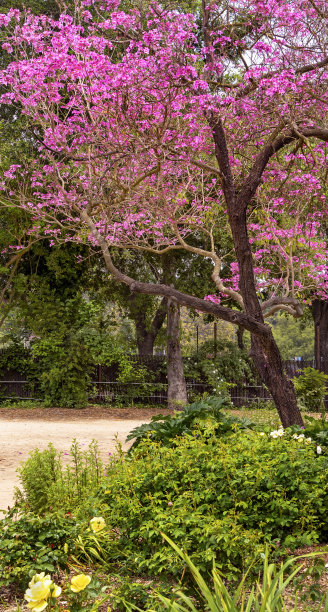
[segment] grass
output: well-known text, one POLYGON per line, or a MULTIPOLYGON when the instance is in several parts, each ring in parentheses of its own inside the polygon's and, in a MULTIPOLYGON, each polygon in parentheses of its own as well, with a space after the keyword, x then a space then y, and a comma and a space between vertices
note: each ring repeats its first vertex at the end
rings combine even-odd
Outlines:
POLYGON ((231 414, 236 416, 247 417, 252 421, 259 425, 266 426, 270 426, 274 429, 278 427, 281 424, 279 416, 275 409, 249 409, 243 408, 241 409, 236 409, 227 411, 226 410, 227 414, 231 414))
MULTIPOLYGON (((237 416, 246 417, 252 421, 259 425, 272 427, 274 429, 281 425, 281 422, 278 414, 275 408, 269 409, 264 408, 256 409, 248 409, 244 407, 240 409, 236 409, 225 411, 229 414, 237 416)), ((312 413, 302 412, 303 419, 307 416, 314 417, 320 419, 322 414, 318 412, 312 413)), ((328 415, 326 417, 328 420, 328 415)))

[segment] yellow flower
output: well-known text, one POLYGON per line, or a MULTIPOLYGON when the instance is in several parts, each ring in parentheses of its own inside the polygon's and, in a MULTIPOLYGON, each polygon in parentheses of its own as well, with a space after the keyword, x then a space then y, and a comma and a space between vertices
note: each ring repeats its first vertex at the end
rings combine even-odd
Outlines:
POLYGON ((93 532, 96 533, 102 530, 106 525, 105 521, 103 517, 94 517, 90 522, 90 526, 93 532))
POLYGON ((34 612, 40 612, 45 609, 48 603, 48 599, 51 597, 58 597, 61 592, 61 588, 53 583, 49 576, 45 576, 44 571, 43 573, 35 575, 32 579, 29 584, 29 588, 25 591, 25 598, 28 602, 27 607, 34 612))
POLYGON ((29 584, 29 587, 32 587, 35 583, 39 582, 50 581, 51 583, 51 579, 49 574, 45 575, 45 572, 43 572, 39 574, 35 574, 32 578, 29 584))
POLYGON ((71 590, 76 593, 77 593, 85 589, 89 584, 91 580, 91 577, 84 574, 80 574, 73 577, 72 576, 71 583, 71 590))

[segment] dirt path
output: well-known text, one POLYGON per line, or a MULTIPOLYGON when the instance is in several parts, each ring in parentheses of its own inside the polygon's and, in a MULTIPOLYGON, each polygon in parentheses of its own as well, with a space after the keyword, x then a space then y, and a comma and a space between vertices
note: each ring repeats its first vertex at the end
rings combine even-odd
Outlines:
POLYGON ((135 426, 150 420, 151 416, 157 412, 167 412, 166 410, 128 409, 112 409, 97 407, 91 407, 84 410, 52 409, 0 409, 0 508, 5 509, 13 504, 13 497, 14 487, 19 483, 16 470, 20 463, 28 457, 30 451, 35 448, 44 449, 51 441, 58 450, 68 453, 73 439, 75 437, 84 449, 93 439, 97 439, 102 457, 105 461, 109 454, 115 450, 115 434, 126 449, 125 440, 127 435, 135 426))

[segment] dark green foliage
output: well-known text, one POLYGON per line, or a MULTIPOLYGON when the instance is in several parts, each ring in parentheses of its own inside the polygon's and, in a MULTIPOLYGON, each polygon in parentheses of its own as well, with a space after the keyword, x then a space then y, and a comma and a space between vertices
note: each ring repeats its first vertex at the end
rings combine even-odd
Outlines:
POLYGON ((14 338, 10 345, 0 350, 0 376, 2 376, 4 371, 15 371, 31 380, 36 373, 36 366, 31 359, 31 353, 23 344, 15 339, 14 338))
POLYGON ((214 389, 219 387, 222 382, 242 385, 246 382, 251 383, 255 380, 254 368, 246 350, 241 350, 235 342, 218 340, 215 344, 211 341, 204 342, 199 349, 198 353, 194 353, 192 356, 185 360, 185 374, 190 377, 202 380, 206 380, 214 389))
POLYGON ((9 584, 15 581, 25 587, 34 573, 43 571, 53 573, 61 567, 66 567, 68 558, 67 553, 69 541, 73 542, 73 538, 77 535, 80 526, 73 517, 62 512, 47 514, 41 517, 31 513, 24 513, 14 520, 12 511, 1 522, 0 549, 0 586, 9 584))
POLYGON ((59 12, 59 3, 55 0, 29 0, 28 2, 24 2, 24 0, 2 0, 1 5, 2 12, 6 13, 10 8, 16 8, 23 11, 27 7, 32 13, 37 14, 45 14, 50 15, 54 17, 58 16, 59 12))
POLYGON ((274 337, 277 343, 283 359, 290 360, 299 357, 306 360, 311 360, 314 355, 314 332, 313 321, 310 310, 306 307, 304 315, 300 320, 293 317, 279 313, 274 316, 269 318, 269 322, 271 323, 274 337))
POLYGON ((308 367, 302 370, 303 374, 298 377, 294 377, 293 381, 295 389, 301 408, 307 411, 322 411, 324 407, 323 401, 327 391, 328 376, 311 367, 308 367))
POLYGON ((125 462, 113 462, 108 473, 108 482, 101 486, 100 502, 108 505, 103 515, 108 525, 119 534, 118 544, 122 554, 122 560, 128 571, 145 571, 155 574, 165 571, 180 576, 184 565, 161 538, 160 531, 164 532, 188 552, 202 570, 210 571, 214 558, 220 568, 231 578, 254 558, 258 560, 266 542, 273 544, 279 541, 281 547, 293 547, 326 540, 328 533, 326 518, 328 507, 328 462, 324 455, 317 456, 315 444, 301 444, 292 438, 273 439, 254 431, 246 430, 219 437, 214 436, 215 424, 211 423, 177 439, 176 444, 167 446, 150 440, 143 441, 125 462))
POLYGON ((305 429, 301 428, 298 426, 294 426, 288 429, 293 433, 299 434, 302 433, 307 437, 309 437, 320 446, 321 445, 327 447, 328 451, 328 421, 324 418, 320 418, 322 419, 306 416, 305 417, 305 429))
POLYGON ((187 434, 191 435, 196 428, 210 422, 213 426, 214 430, 213 432, 216 436, 231 433, 237 429, 244 429, 254 426, 248 418, 239 418, 232 415, 227 415, 221 410, 228 407, 225 398, 209 397, 206 400, 195 402, 185 407, 182 411, 176 412, 172 415, 156 415, 151 418, 151 422, 140 426, 133 429, 127 437, 127 441, 135 439, 130 451, 138 446, 143 440, 148 439, 170 446, 174 445, 179 443, 178 437, 187 434))
POLYGON ((37 361, 39 368, 39 374, 38 378, 40 386, 41 395, 44 401, 44 405, 49 407, 54 406, 81 408, 86 406, 88 402, 88 395, 90 390, 91 374, 93 367, 86 346, 73 333, 70 337, 61 339, 57 337, 51 336, 43 339, 34 345, 33 350, 33 356, 37 361))
MULTIPOLYGON (((38 363, 38 378, 42 397, 46 406, 81 407, 86 406, 90 389, 91 375, 93 367, 91 356, 82 333, 87 308, 80 296, 64 301, 53 294, 52 298, 46 293, 44 297, 44 306, 47 310, 47 317, 39 318, 41 324, 32 343, 31 350, 31 357, 38 363)), ((31 312, 37 313, 35 306, 31 312)), ((37 306, 41 308, 41 301, 37 306)))

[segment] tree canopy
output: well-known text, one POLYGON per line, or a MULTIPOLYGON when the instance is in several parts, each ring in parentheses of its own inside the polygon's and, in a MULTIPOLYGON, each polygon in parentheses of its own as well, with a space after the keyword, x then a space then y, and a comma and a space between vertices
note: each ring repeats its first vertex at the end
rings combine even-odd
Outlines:
MULTIPOLYGON (((151 3, 147 14, 137 8, 122 8, 117 0, 102 2, 84 0, 73 15, 63 13, 58 19, 11 10, 0 18, 4 31, 2 47, 14 60, 1 72, 2 102, 26 116, 31 136, 38 143, 40 155, 27 169, 16 163, 4 173, 2 202, 29 211, 34 220, 33 234, 44 233, 54 241, 58 239, 89 243, 101 249, 108 270, 133 291, 168 297, 248 329, 252 335, 252 355, 259 372, 272 393, 284 424, 302 421, 291 384, 283 375, 280 354, 262 314, 279 306, 298 314, 300 298, 296 294, 295 259, 301 255, 291 252, 283 271, 283 282, 275 282, 270 270, 288 249, 288 241, 277 249, 277 234, 288 236, 294 191, 305 191, 304 208, 309 207, 320 218, 323 193, 318 182, 324 166, 328 139, 326 82, 328 61, 325 32, 327 18, 323 2, 279 0, 247 0, 202 4, 201 17, 151 3), (161 254, 178 249, 212 262, 212 283, 222 297, 227 296, 238 306, 234 309, 181 292, 169 285, 147 282, 119 271, 109 251, 113 247, 161 254), (259 243, 266 238, 274 255, 272 265, 256 267, 260 248, 249 232, 255 233, 259 243), (235 258, 228 283, 222 276, 228 234, 235 258), (273 281, 266 284, 265 300, 258 281, 267 274, 273 281), (274 226, 280 196, 284 212, 274 226), (291 162, 300 151, 302 156, 295 166, 291 162), (268 193, 276 195, 271 203, 268 193)), ((311 255, 311 240, 320 241, 320 229, 317 225, 314 237, 306 226, 307 254, 311 255)), ((313 270, 324 281, 324 250, 313 270)), ((306 221, 298 220, 292 232, 297 236, 306 221)))

